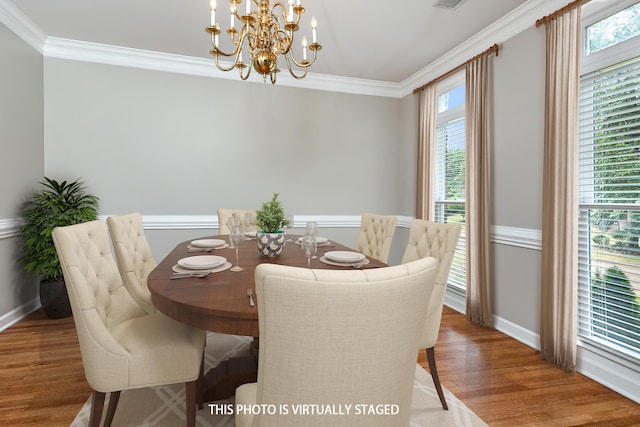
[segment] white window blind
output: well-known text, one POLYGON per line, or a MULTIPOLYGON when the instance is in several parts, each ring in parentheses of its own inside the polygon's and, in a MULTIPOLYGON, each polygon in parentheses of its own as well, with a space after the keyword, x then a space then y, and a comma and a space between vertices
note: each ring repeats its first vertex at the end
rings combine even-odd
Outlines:
POLYGON ((638 242, 640 235, 640 58, 636 58, 581 76, 579 178, 580 213, 579 222, 579 259, 578 332, 581 339, 635 362, 640 361, 640 249, 638 242))
POLYGON ((436 130, 435 212, 435 221, 445 223, 459 223, 462 227, 461 235, 452 262, 448 284, 461 290, 466 289, 465 225, 465 150, 464 85, 459 85, 439 95, 438 100, 438 110, 436 130))

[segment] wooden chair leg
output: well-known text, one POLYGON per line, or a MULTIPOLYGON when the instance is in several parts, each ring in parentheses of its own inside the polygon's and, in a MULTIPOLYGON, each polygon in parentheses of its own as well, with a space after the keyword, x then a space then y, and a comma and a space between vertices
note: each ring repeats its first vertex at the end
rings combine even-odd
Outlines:
POLYGON ((435 356, 434 347, 426 348, 426 353, 430 372, 437 392, 443 408, 444 410, 448 410, 448 406, 441 386, 437 370, 435 356))
POLYGON ((196 401, 198 410, 203 410, 203 404, 204 382, 204 349, 203 351, 203 355, 201 364, 200 369, 200 373, 198 378, 196 381, 196 401))
POLYGON ((185 383, 186 397, 186 423, 187 427, 195 427, 196 407, 196 387, 197 380, 185 383))
POLYGON ((99 427, 101 421, 104 404, 105 398, 105 393, 100 392, 93 390, 92 394, 91 411, 89 423, 89 427, 99 427))
POLYGON ((105 420, 104 427, 110 427, 113 420, 120 395, 120 390, 115 392, 111 392, 109 398, 109 403, 105 420))

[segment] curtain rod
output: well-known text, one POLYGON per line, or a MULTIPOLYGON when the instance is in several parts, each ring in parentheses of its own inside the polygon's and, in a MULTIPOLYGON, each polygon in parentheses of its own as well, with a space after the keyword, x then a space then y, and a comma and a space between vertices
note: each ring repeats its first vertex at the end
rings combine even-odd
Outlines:
POLYGON ((542 25, 547 23, 551 21, 560 15, 572 9, 580 6, 590 1, 591 0, 575 0, 567 5, 544 17, 537 20, 535 25, 537 29, 542 25))
POLYGON ((413 90, 413 94, 417 94, 425 89, 429 86, 442 80, 457 72, 463 68, 468 64, 473 61, 483 56, 488 55, 494 52, 497 57, 499 54, 499 47, 496 43, 489 48, 485 51, 477 55, 456 67, 438 77, 423 85, 413 90))

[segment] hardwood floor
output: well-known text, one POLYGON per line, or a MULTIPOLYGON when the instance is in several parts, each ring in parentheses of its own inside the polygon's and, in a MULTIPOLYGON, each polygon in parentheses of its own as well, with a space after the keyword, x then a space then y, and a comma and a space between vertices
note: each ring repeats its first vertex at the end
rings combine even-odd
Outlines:
MULTIPOLYGON (((464 316, 445 307, 436 353, 441 383, 491 426, 509 426, 524 425, 557 426, 593 425, 602 426, 640 426, 640 405, 579 374, 569 374, 541 360, 538 352, 494 330, 480 327, 465 320, 464 316)), ((39 310, 0 334, 0 426, 68 426, 89 396, 90 390, 84 377, 76 333, 72 318, 56 320, 48 319, 39 310)), ((419 363, 426 368, 425 352, 420 352, 419 363)))

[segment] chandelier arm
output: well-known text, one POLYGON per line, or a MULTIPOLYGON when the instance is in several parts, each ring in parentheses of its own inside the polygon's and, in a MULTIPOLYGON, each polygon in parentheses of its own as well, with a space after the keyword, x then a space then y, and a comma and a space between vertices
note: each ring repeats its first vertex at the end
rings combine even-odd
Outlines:
POLYGON ((279 43, 278 44, 280 48, 278 49, 280 54, 286 54, 290 51, 293 41, 293 36, 290 37, 285 30, 279 28, 276 32, 276 37, 279 43), (281 33, 282 37, 278 37, 281 33), (284 44, 284 47, 281 45, 284 44))
POLYGON ((306 70, 307 68, 315 62, 317 55, 317 50, 312 50, 313 52, 313 57, 310 61, 308 60, 303 60, 302 62, 298 62, 295 58, 293 51, 294 50, 290 50, 288 55, 285 55, 285 58, 287 58, 287 62, 289 62, 288 56, 290 55, 291 57, 291 61, 297 66, 306 70))
POLYGON ((237 66, 235 61, 227 68, 223 67, 219 62, 219 56, 215 54, 214 53, 215 63, 216 66, 219 70, 224 71, 230 71, 237 66))
POLYGON ((247 72, 246 75, 243 75, 243 68, 240 67, 239 66, 239 71, 241 79, 243 80, 247 80, 251 73, 252 69, 252 65, 250 62, 245 68, 247 68, 247 72))
MULTIPOLYGON (((285 58, 287 63, 287 67, 291 75, 296 79, 302 79, 306 77, 307 73, 307 67, 300 67, 303 68, 303 74, 299 75, 299 76, 295 74, 290 62, 289 55, 285 55, 285 58)), ((295 64, 299 66, 295 61, 294 62, 295 64)))

